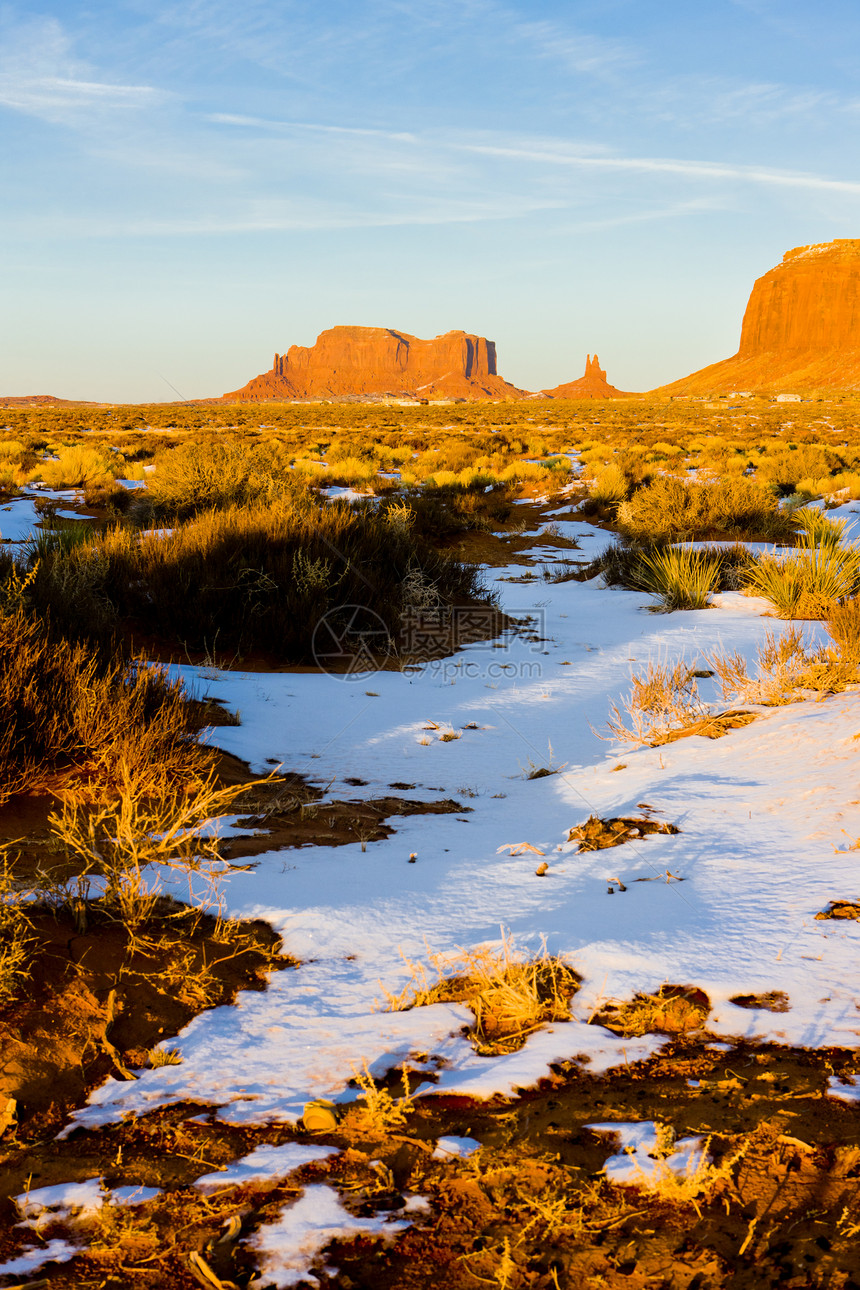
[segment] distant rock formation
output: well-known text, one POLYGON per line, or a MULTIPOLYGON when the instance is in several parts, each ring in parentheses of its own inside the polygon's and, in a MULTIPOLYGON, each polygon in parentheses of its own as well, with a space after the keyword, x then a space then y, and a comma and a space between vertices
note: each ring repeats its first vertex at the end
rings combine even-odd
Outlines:
POLYGON ((541 392, 546 397, 566 399, 603 399, 629 397, 627 393, 619 390, 607 382, 605 370, 600 368, 597 353, 593 357, 587 356, 584 377, 541 392))
POLYGON ((321 333, 312 347, 292 346, 285 355, 276 355, 271 369, 237 390, 222 396, 225 401, 261 401, 358 396, 405 396, 417 398, 510 399, 522 397, 524 393, 497 375, 495 344, 485 338, 455 330, 427 341, 392 329, 355 326, 336 326, 321 333))
POLYGON ((62 405, 67 405, 76 401, 48 395, 30 395, 28 396, 0 396, 0 406, 12 407, 19 406, 62 405))
POLYGON ((782 262, 755 282, 743 319, 738 354, 652 392, 658 394, 702 394, 711 392, 811 390, 818 388, 860 389, 860 239, 838 239, 831 242, 799 247, 785 253, 782 262))

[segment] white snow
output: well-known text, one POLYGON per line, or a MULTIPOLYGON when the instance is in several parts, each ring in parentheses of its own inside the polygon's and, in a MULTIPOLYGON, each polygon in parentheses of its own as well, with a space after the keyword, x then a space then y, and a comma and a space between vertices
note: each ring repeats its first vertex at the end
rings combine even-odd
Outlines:
POLYGON ((674 1140, 670 1151, 662 1151, 658 1127, 653 1121, 637 1122, 601 1122, 589 1124, 583 1127, 599 1133, 609 1135, 618 1139, 620 1150, 606 1161, 603 1170, 609 1180, 621 1185, 630 1184, 647 1186, 655 1184, 669 1172, 686 1179, 694 1176, 702 1161, 702 1140, 699 1136, 674 1140))
POLYGON ((481 1143, 470 1138, 448 1135, 439 1138, 433 1154, 434 1159, 450 1160, 455 1159, 463 1159, 480 1149, 481 1143))
POLYGON ((103 1178, 99 1177, 77 1183, 62 1183, 31 1190, 13 1198, 23 1221, 18 1225, 38 1229, 49 1222, 85 1218, 100 1210, 105 1204, 128 1205, 140 1204, 159 1195, 158 1190, 140 1185, 110 1189, 105 1186, 103 1178))
POLYGON ((79 1251, 77 1247, 62 1239, 56 1237, 45 1244, 33 1247, 25 1251, 22 1255, 0 1263, 0 1276, 24 1275, 28 1276, 52 1262, 65 1262, 74 1257, 79 1251))
MULTIPOLYGON (((708 1024, 718 1032, 803 1044, 855 1044, 860 1027, 855 999, 858 924, 814 921, 817 910, 860 889, 860 853, 833 848, 860 835, 854 771, 860 719, 856 693, 762 711, 759 720, 716 741, 693 737, 659 749, 614 748, 601 740, 609 702, 627 690, 630 671, 653 658, 692 657, 719 644, 751 656, 768 629, 780 634, 790 626, 762 615, 768 602, 734 593, 717 596, 713 609, 664 615, 648 612, 649 597, 591 583, 502 584, 503 607, 532 626, 417 670, 348 677, 313 673, 231 673, 179 667, 198 695, 211 693, 242 713, 242 726, 215 728, 210 738, 263 772, 276 762, 326 783, 337 798, 382 796, 395 781, 416 785, 402 794, 420 802, 450 797, 469 809, 457 814, 393 818, 394 835, 381 842, 265 852, 245 872, 223 873, 222 894, 232 914, 270 920, 302 967, 273 975, 269 989, 199 1015, 176 1041, 183 1064, 146 1071, 134 1084, 108 1079, 75 1120, 90 1125, 187 1097, 220 1105, 220 1117, 238 1122, 295 1121, 311 1098, 351 1099, 347 1081, 364 1058, 377 1076, 403 1060, 435 1070, 439 1090, 486 1096, 532 1085, 552 1062, 583 1057, 594 1072, 640 1059, 660 1047, 656 1037, 625 1041, 587 1021, 601 998, 624 998, 667 982, 698 984, 715 1005, 708 1024), (570 1022, 534 1033, 520 1052, 493 1059, 478 1057, 460 1032, 472 1016, 462 1005, 440 1005, 398 1014, 375 1010, 385 987, 397 992, 409 978, 400 953, 412 958, 498 940, 503 925, 525 949, 566 953, 584 980, 570 1022), (682 831, 580 856, 567 831, 590 815, 637 814, 639 801, 653 805, 682 831), (789 1013, 737 1009, 729 997, 776 989, 790 995, 789 1013), (497 855, 510 841, 526 841, 544 853, 550 873, 538 879, 535 854, 497 855), (530 766, 565 765, 562 773, 527 781, 530 766), (607 896, 609 877, 620 877, 628 890, 607 896), (429 722, 462 735, 444 743, 429 722), (344 783, 352 776, 369 782, 359 790, 344 783)), ((587 549, 605 545, 606 534, 576 521, 559 521, 587 549)), ((492 571, 496 578, 521 572, 519 567, 492 571)), ((813 641, 823 630, 813 623, 804 629, 813 641)))
POLYGON ((345 1209, 337 1192, 325 1184, 309 1186, 299 1199, 284 1209, 277 1220, 260 1229, 246 1244, 259 1256, 260 1275, 250 1283, 251 1287, 283 1289, 307 1280, 312 1284, 319 1284, 311 1269, 318 1255, 335 1239, 341 1240, 360 1235, 373 1235, 389 1239, 410 1225, 407 1221, 355 1217, 345 1209))
POLYGON ((828 1095, 850 1102, 860 1101, 860 1085, 856 1077, 847 1077, 849 1082, 843 1083, 841 1079, 834 1075, 829 1078, 828 1095))
MULTIPOLYGON (((808 1046, 856 1045, 860 1031, 859 924, 814 919, 830 900, 860 896, 860 853, 845 847, 860 835, 856 774, 860 712, 857 692, 760 711, 757 721, 714 741, 695 736, 657 749, 614 746, 602 740, 610 701, 627 692, 630 672, 653 659, 693 658, 718 646, 753 657, 767 630, 780 634, 793 625, 769 618, 767 601, 725 592, 709 610, 654 615, 648 596, 591 583, 511 582, 523 567, 491 570, 505 609, 522 628, 424 667, 347 677, 313 673, 247 673, 176 667, 199 696, 211 694, 242 714, 242 726, 213 728, 210 739, 263 773, 276 763, 310 777, 338 799, 380 797, 394 790, 418 802, 452 798, 464 808, 453 814, 392 817, 393 835, 380 842, 266 852, 220 878, 224 907, 239 917, 267 919, 302 966, 273 974, 269 988, 199 1015, 174 1041, 183 1064, 145 1071, 134 1083, 108 1079, 70 1126, 104 1124, 180 1100, 212 1104, 220 1118, 236 1123, 295 1122, 310 1099, 355 1100, 349 1081, 365 1060, 376 1077, 404 1061, 427 1074, 419 1094, 510 1095, 544 1077, 552 1063, 581 1060, 595 1074, 658 1052, 661 1038, 623 1039, 588 1021, 602 1000, 622 1000, 666 982, 699 986, 713 1002, 708 1027, 725 1039, 741 1036, 808 1046), (520 1051, 493 1059, 476 1055, 463 1031, 473 1018, 463 1005, 449 1004, 392 1013, 383 1010, 386 989, 396 993, 409 983, 407 960, 500 941, 503 927, 526 952, 564 953, 582 978, 570 1020, 534 1032, 520 1051), (589 815, 639 815, 645 802, 682 831, 581 855, 567 833, 589 815), (730 997, 776 990, 790 996, 786 1014, 735 1007, 730 997), (539 878, 535 851, 509 854, 511 841, 538 849, 550 868, 539 878), (528 781, 529 767, 562 767, 559 773, 528 781), (609 878, 622 880, 627 890, 606 894, 609 878), (449 728, 461 736, 446 743, 438 735, 449 728)), ((299 1238, 319 1250, 345 1215, 329 1188, 313 1188, 257 1239, 272 1284, 288 1285, 304 1274, 277 1252, 299 1238), (309 1196, 319 1201, 322 1230, 306 1226, 314 1216, 309 1196)), ((581 543, 576 558, 589 559, 606 545, 608 535, 581 522, 560 519, 560 529, 581 543)), ((823 638, 821 624, 804 624, 810 644, 823 638)), ((717 700, 712 681, 701 681, 704 698, 717 700)), ((552 565, 560 553, 548 546, 539 557, 552 565)))
POLYGON ((338 1154, 336 1148, 288 1143, 284 1145, 261 1144, 248 1155, 234 1162, 224 1170, 203 1175, 195 1181, 194 1186, 206 1195, 226 1187, 280 1180, 302 1165, 338 1154))

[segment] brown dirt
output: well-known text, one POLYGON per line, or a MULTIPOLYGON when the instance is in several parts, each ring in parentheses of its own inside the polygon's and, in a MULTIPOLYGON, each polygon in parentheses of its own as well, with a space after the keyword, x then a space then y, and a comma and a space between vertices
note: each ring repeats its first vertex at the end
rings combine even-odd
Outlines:
MULTIPOLYGON (((714 1050, 703 1035, 674 1041, 654 1059, 599 1078, 573 1062, 554 1067, 550 1077, 515 1100, 430 1096, 413 1103, 406 1126, 390 1131, 365 1124, 347 1110, 326 1143, 341 1148, 340 1156, 306 1167, 286 1182, 229 1188, 204 1201, 189 1187, 193 1179, 251 1151, 257 1143, 312 1139, 284 1125, 252 1130, 197 1119, 201 1106, 178 1106, 60 1141, 11 1147, 0 1170, 4 1194, 18 1194, 32 1170, 34 1185, 104 1176, 109 1186, 140 1184, 165 1188, 164 1196, 135 1208, 108 1212, 77 1235, 91 1247, 69 1264, 39 1274, 59 1290, 195 1286, 185 1262, 191 1249, 200 1252, 218 1276, 245 1287, 256 1269, 239 1239, 275 1217, 306 1183, 327 1181, 355 1214, 398 1213, 408 1192, 425 1195, 432 1210, 386 1247, 368 1237, 333 1244, 313 1273, 327 1290, 469 1290, 482 1283, 511 1290, 595 1287, 678 1290, 788 1288, 848 1290, 860 1284, 860 1247, 855 1237, 860 1207, 860 1107, 825 1096, 830 1074, 856 1070, 857 1052, 837 1049, 812 1052, 741 1042, 728 1052, 714 1050), (616 1147, 586 1125, 606 1121, 653 1121, 671 1126, 678 1137, 701 1135, 722 1175, 693 1202, 607 1182, 600 1170, 616 1147), (429 1148, 445 1134, 474 1137, 485 1149, 467 1161, 432 1159, 429 1148), (233 1241, 215 1245, 224 1223, 234 1216, 242 1226, 233 1241)), ((0 1257, 11 1257, 21 1249, 11 1206, 5 1205, 0 1257)), ((60 1224, 43 1236, 70 1235, 60 1224)))
POLYGON ((677 835, 681 832, 674 824, 641 817, 612 817, 605 820, 592 814, 585 823, 570 829, 567 841, 579 841, 579 853, 615 847, 633 839, 640 839, 649 834, 677 835))
POLYGON ((247 836, 223 840, 220 853, 229 860, 257 855, 273 849, 313 846, 336 846, 359 842, 365 844, 390 837, 396 830, 386 822, 389 817, 422 814, 467 814, 473 809, 450 799, 427 802, 414 801, 396 795, 366 800, 320 800, 324 794, 305 785, 295 791, 289 787, 277 800, 255 806, 262 813, 246 815, 239 823, 258 832, 258 836, 247 836))
POLYGON ((149 1050, 166 1036, 176 1035, 199 1011, 232 1001, 239 989, 264 989, 267 970, 294 964, 280 953, 280 940, 266 923, 256 922, 222 924, 163 899, 155 916, 135 938, 96 901, 88 906, 85 926, 80 926, 68 910, 30 912, 32 927, 28 977, 17 999, 0 1012, 0 1097, 18 1100, 19 1134, 26 1138, 57 1130, 75 1107, 109 1075, 133 1079, 133 1069, 147 1066, 149 1050))

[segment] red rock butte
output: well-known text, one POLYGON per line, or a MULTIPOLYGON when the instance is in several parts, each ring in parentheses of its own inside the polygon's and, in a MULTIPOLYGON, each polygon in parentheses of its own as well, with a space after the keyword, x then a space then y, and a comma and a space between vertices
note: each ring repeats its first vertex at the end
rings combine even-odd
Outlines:
POLYGON ((485 338, 455 330, 426 341, 393 329, 356 326, 336 326, 321 333, 312 347, 292 346, 285 355, 275 355, 271 370, 252 379, 242 388, 222 396, 225 401, 262 401, 329 398, 352 396, 402 396, 418 398, 511 399, 522 397, 524 393, 504 380, 497 374, 495 344, 485 338))
POLYGON ((585 373, 581 378, 541 392, 546 397, 565 399, 604 399, 630 397, 626 392, 619 390, 607 382, 605 370, 600 368, 597 353, 592 357, 587 355, 585 373))
POLYGON ((823 388, 860 389, 860 239, 838 239, 832 242, 798 247, 785 253, 782 262, 755 282, 743 319, 738 354, 652 392, 658 394, 699 394, 736 391, 793 392, 823 388))

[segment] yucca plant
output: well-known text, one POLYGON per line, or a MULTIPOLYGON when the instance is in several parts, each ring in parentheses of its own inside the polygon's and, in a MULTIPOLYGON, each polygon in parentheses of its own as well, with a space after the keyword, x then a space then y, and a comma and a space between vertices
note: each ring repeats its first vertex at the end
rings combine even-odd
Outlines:
POLYGON ((643 589, 659 598, 664 611, 707 608, 711 594, 718 588, 721 570, 719 557, 687 547, 668 547, 641 554, 639 579, 643 589))
POLYGON ((780 559, 772 554, 763 556, 749 573, 746 589, 771 600, 780 618, 825 619, 830 616, 835 605, 853 596, 860 588, 860 551, 853 547, 834 546, 829 544, 819 546, 805 545, 780 559))
POLYGON ((846 519, 830 520, 823 511, 812 507, 803 507, 792 512, 792 519, 801 526, 799 546, 806 549, 821 547, 831 549, 839 547, 844 540, 847 523, 846 519))

